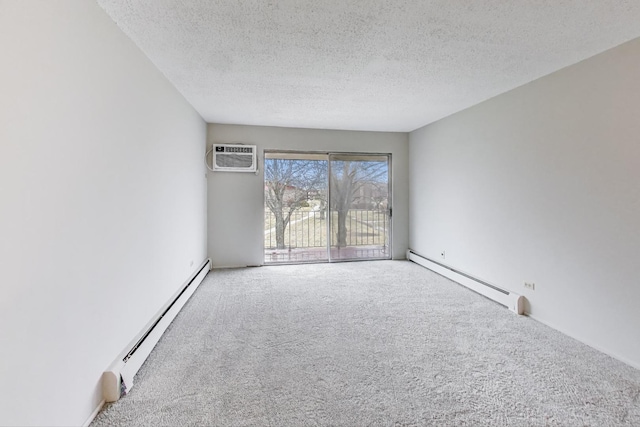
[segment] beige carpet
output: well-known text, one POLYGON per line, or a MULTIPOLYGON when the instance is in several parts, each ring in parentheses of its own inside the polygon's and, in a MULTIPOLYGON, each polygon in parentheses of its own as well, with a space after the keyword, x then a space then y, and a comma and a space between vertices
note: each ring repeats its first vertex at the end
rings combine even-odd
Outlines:
POLYGON ((528 318, 516 315, 503 307, 421 267, 403 260, 267 267, 211 272, 164 336, 136 378, 136 384, 130 394, 106 408, 96 417, 93 426, 209 425, 214 426, 568 426, 640 426, 640 372, 528 318))

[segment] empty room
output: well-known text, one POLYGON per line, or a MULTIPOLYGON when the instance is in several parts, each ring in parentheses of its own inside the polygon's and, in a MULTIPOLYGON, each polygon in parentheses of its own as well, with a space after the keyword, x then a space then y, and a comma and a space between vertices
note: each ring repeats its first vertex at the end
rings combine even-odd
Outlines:
POLYGON ((221 426, 640 426, 640 83, 640 2, 633 0, 535 1, 175 0, 0 0, 0 426, 113 426, 186 425, 221 426))

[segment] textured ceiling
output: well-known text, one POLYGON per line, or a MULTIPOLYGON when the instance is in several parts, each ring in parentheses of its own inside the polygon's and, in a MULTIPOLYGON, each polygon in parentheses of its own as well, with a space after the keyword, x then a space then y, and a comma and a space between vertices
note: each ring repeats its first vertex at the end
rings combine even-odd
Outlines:
POLYGON ((410 131, 624 42, 640 36, 640 0, 241 0, 98 0, 99 4, 188 100, 207 122, 315 128, 398 131, 410 131))

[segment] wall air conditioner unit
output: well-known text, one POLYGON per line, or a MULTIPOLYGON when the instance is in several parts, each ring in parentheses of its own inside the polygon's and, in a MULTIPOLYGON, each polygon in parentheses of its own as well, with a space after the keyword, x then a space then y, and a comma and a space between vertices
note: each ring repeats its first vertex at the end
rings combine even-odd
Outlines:
POLYGON ((241 172, 256 172, 257 168, 256 145, 227 144, 213 144, 213 171, 241 172))

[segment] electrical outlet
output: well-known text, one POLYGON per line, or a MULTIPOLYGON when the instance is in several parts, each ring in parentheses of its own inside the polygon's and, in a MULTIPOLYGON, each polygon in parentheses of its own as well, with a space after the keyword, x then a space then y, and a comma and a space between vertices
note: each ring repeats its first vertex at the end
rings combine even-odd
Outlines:
POLYGON ((446 258, 446 254, 444 250, 443 250, 440 255, 442 259, 445 259, 446 258))
POLYGON ((533 282, 524 282, 524 287, 533 291, 535 290, 535 283, 533 282))

